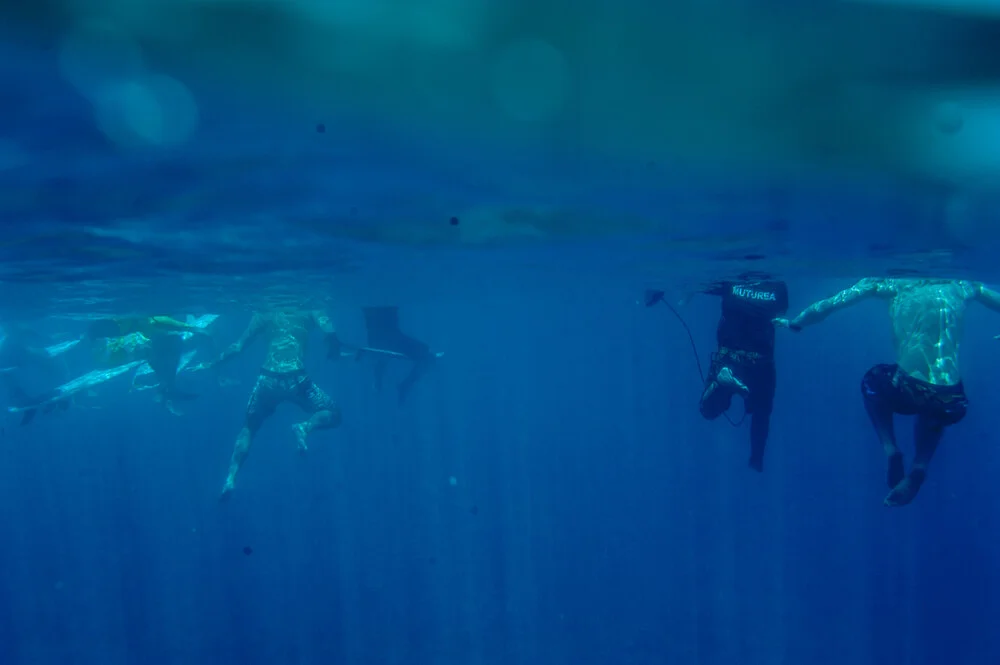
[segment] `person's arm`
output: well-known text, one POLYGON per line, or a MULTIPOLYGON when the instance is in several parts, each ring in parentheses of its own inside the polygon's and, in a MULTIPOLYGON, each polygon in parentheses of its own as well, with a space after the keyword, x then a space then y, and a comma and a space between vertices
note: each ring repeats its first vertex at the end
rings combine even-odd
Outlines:
POLYGON ((973 282, 975 300, 993 311, 1000 312, 1000 293, 988 287, 984 284, 979 282, 973 282))
POLYGON ((693 290, 682 297, 678 304, 684 306, 696 295, 706 295, 718 297, 723 297, 732 291, 733 282, 718 282, 705 288, 693 290))
MULTIPOLYGON (((685 294, 678 302, 679 305, 685 305, 694 295, 699 294, 718 296, 723 296, 731 290, 731 283, 727 282, 721 282, 704 289, 696 289, 685 294)), ((644 297, 644 301, 646 308, 665 300, 665 292, 661 290, 647 289, 644 297)))
POLYGON ((327 358, 339 357, 341 350, 341 344, 334 325, 327 313, 321 310, 313 310, 312 315, 313 321, 323 335, 324 341, 327 346, 327 358))
POLYGON ((786 327, 798 331, 807 326, 819 323, 835 312, 861 301, 881 294, 884 287, 882 279, 865 278, 848 288, 843 290, 831 297, 815 302, 800 313, 793 319, 778 318, 774 319, 774 325, 781 327, 786 327))
MULTIPOLYGON (((1000 312, 1000 293, 988 287, 984 284, 980 282, 973 282, 974 295, 974 299, 993 311, 1000 312)), ((1000 333, 993 338, 1000 340, 1000 333)))
POLYGON ((243 353, 244 350, 259 336, 263 329, 263 320, 258 314, 254 314, 250 322, 238 340, 225 349, 210 366, 216 367, 243 353))
POLYGON ((202 328, 186 323, 180 321, 168 316, 153 316, 149 318, 149 324, 152 330, 156 331, 173 332, 190 332, 196 334, 207 334, 207 332, 202 328))

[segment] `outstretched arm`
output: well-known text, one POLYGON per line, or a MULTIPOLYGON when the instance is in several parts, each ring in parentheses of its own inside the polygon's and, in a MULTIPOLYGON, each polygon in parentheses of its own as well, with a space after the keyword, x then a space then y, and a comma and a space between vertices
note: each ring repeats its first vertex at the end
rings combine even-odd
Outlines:
POLYGON ((165 316, 153 316, 149 318, 149 323, 152 329, 156 331, 173 332, 189 332, 197 334, 207 334, 205 330, 196 326, 182 322, 171 317, 165 316))
MULTIPOLYGON (((979 282, 973 283, 975 296, 975 300, 981 303, 985 306, 993 311, 1000 312, 1000 293, 979 282)), ((995 335, 993 339, 1000 339, 1000 335, 995 335)))
MULTIPOLYGON (((721 282, 703 289, 695 289, 683 295, 678 304, 685 305, 696 294, 701 294, 719 296, 724 296, 731 288, 731 283, 727 282, 721 282)), ((665 295, 664 291, 658 290, 648 289, 645 293, 644 301, 646 306, 649 307, 664 301, 665 295)))
POLYGON ((982 304, 993 311, 1000 312, 1000 293, 979 282, 973 282, 975 299, 982 304))
POLYGON ((222 364, 241 354, 260 334, 263 329, 263 320, 258 314, 254 314, 248 326, 238 340, 225 349, 215 361, 212 365, 217 366, 222 364))
POLYGON ((821 322, 831 314, 865 299, 882 294, 885 288, 884 281, 877 279, 865 278, 848 288, 843 290, 831 297, 815 302, 800 313, 792 320, 780 318, 774 320, 775 325, 791 328, 793 330, 800 330, 804 327, 821 322))

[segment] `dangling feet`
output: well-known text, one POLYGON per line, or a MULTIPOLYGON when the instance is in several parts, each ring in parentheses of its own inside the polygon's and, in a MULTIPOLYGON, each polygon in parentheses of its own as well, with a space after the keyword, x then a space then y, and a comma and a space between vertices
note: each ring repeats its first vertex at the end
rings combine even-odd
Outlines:
POLYGON ((897 450, 888 456, 887 484, 890 489, 894 489, 904 480, 905 474, 903 455, 897 450))
POLYGON ((219 501, 222 502, 227 501, 235 488, 235 478, 231 475, 227 477, 225 482, 221 494, 220 492, 219 501))
POLYGON ((727 387, 745 396, 749 394, 749 388, 733 374, 729 367, 722 367, 718 372, 714 381, 720 386, 727 387))
POLYGON ((300 454, 304 454, 308 451, 307 440, 308 432, 307 423, 296 423, 292 428, 296 441, 297 449, 300 454))
POLYGON ((915 497, 919 491, 926 476, 926 471, 915 467, 902 481, 898 483, 884 500, 884 505, 888 507, 900 507, 909 504, 915 497))

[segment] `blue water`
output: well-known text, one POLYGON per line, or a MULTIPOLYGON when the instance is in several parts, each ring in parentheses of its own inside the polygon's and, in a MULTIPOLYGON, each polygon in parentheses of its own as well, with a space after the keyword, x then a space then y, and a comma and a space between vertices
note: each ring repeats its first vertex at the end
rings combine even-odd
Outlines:
MULTIPOLYGON (((999 652, 997 503, 992 484, 998 462, 991 392, 998 354, 990 314, 971 310, 965 352, 970 415, 947 435, 919 500, 903 510, 885 510, 882 456, 860 402, 859 381, 865 369, 891 356, 886 313, 876 304, 864 305, 804 334, 778 339, 779 386, 764 475, 747 470, 747 429, 702 421, 696 407, 700 384, 685 333, 667 312, 636 307, 631 292, 569 292, 562 299, 492 291, 446 305, 430 303, 403 309, 405 328, 448 354, 403 408, 373 390, 364 364, 310 362, 314 377, 342 403, 345 424, 337 431, 314 434, 308 457, 297 457, 288 427, 299 415, 286 406, 263 428, 229 504, 215 501, 258 360, 253 351, 232 371, 243 383, 203 397, 180 419, 167 414, 142 394, 124 397, 97 410, 73 409, 23 427, 5 424, 0 491, 5 546, 0 551, 0 658, 7 663, 727 663, 993 663, 999 652)), ((683 309, 704 356, 710 349, 718 302, 704 297, 683 309)), ((793 308, 830 291, 834 283, 793 284, 793 308)), ((334 312, 346 340, 360 338, 360 315, 348 307, 334 312)), ((235 337, 245 320, 236 315, 215 333, 235 337)))
MULTIPOLYGON (((0 427, 0 665, 994 665, 1000 661, 1000 503, 991 485, 1000 464, 994 394, 1000 321, 975 304, 969 309, 962 360, 969 416, 948 430, 920 496, 906 509, 886 510, 884 460, 860 400, 860 377, 893 354, 885 306, 865 303, 799 335, 779 330, 777 395, 763 476, 747 469, 749 428, 702 420, 697 407, 702 385, 687 333, 667 309, 638 306, 644 288, 663 288, 673 303, 704 282, 755 269, 788 279, 792 313, 866 275, 911 273, 998 280, 995 165, 975 150, 997 154, 988 104, 953 138, 899 129, 908 91, 996 81, 996 22, 899 7, 873 10, 865 3, 816 3, 817 13, 743 3, 470 3, 493 11, 479 46, 396 45, 380 55, 350 50, 385 37, 368 24, 346 29, 309 18, 320 3, 186 3, 143 24, 124 2, 88 8, 51 0, 0 5, 0 326, 21 325, 60 340, 81 332, 81 319, 110 314, 220 314, 211 336, 220 347, 236 339, 260 304, 319 298, 347 343, 364 343, 362 306, 399 304, 404 330, 446 355, 400 407, 391 388, 406 369, 394 364, 385 392, 375 391, 371 365, 312 352, 306 367, 343 408, 343 426, 311 436, 308 456, 297 455, 289 426, 302 416, 287 405, 263 426, 228 503, 217 499, 265 347, 254 346, 226 372, 235 385, 202 376, 179 417, 119 383, 23 426, 9 413, 0 427), (173 105, 98 96, 99 83, 140 80, 122 42, 95 41, 84 69, 65 68, 64 42, 85 14, 103 12, 131 26, 148 72, 181 84, 198 108, 190 133, 167 145, 141 133, 174 130, 173 105), (490 87, 494 52, 527 37, 553 44, 568 64, 568 97, 551 118, 511 119, 490 87), (346 57, 339 70, 302 47, 305 38, 346 57), (941 152, 939 161, 923 159, 925 142, 941 152)), ((680 309, 707 367, 719 314, 717 299, 698 296, 680 309)), ((536 95, 549 90, 544 67, 523 67, 536 95)), ((896 427, 909 456, 909 424, 896 427)))

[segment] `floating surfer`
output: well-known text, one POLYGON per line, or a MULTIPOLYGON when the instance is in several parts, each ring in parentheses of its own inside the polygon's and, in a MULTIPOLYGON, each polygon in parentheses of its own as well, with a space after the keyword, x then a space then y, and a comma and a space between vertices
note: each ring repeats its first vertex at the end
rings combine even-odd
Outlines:
POLYGON ((874 365, 862 378, 861 389, 865 407, 887 459, 887 484, 890 490, 883 504, 890 507, 906 506, 915 498, 925 480, 929 464, 942 438, 945 429, 965 419, 968 403, 960 373, 959 353, 967 303, 977 302, 994 311, 1000 312, 1000 294, 978 282, 936 279, 888 279, 866 278, 830 297, 812 304, 792 319, 775 318, 775 325, 797 331, 820 322, 835 312, 863 301, 878 298, 888 302, 896 356, 896 363, 874 365), (917 416, 914 431, 915 455, 910 472, 906 475, 903 455, 896 442, 894 431, 894 414, 917 416))
POLYGON ((324 311, 293 308, 254 313, 248 326, 238 340, 223 351, 221 355, 206 366, 217 367, 240 355, 257 339, 264 338, 268 344, 267 354, 247 406, 244 425, 239 433, 232 453, 229 471, 224 484, 220 499, 226 499, 234 489, 236 476, 245 461, 254 438, 264 421, 273 414, 279 404, 286 401, 296 404, 310 415, 308 419, 292 426, 299 452, 307 451, 307 438, 313 431, 338 427, 341 421, 340 409, 329 395, 310 378, 305 369, 305 358, 311 333, 317 330, 322 333, 327 349, 327 357, 340 357, 341 345, 331 320, 324 311))
POLYGON ((397 386, 397 397, 399 405, 404 402, 414 386, 443 354, 431 352, 428 345, 402 332, 399 323, 398 307, 394 306, 363 307, 367 333, 367 347, 361 347, 356 352, 359 359, 370 356, 374 359, 374 373, 376 390, 381 390, 386 370, 391 359, 395 358, 404 359, 412 362, 411 370, 397 386))

